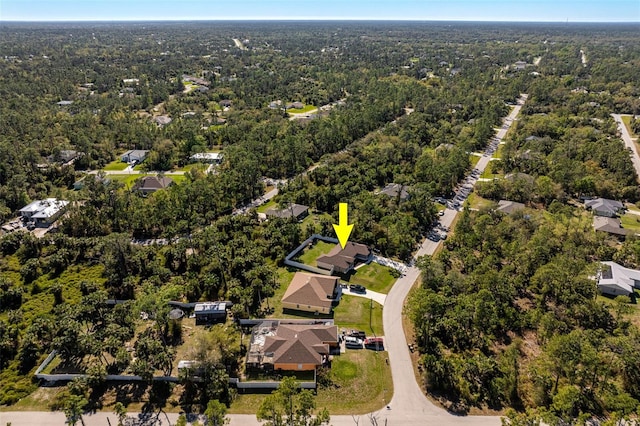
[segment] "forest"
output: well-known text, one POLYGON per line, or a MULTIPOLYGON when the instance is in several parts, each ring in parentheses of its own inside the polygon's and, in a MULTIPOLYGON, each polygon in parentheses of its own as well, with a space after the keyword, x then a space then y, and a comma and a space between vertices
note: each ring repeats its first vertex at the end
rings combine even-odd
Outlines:
MULTIPOLYGON (((566 420, 583 413, 628 415, 638 399, 638 330, 626 317, 628 302, 600 303, 587 278, 595 261, 615 259, 637 267, 639 249, 633 237, 618 245, 592 231, 591 224, 569 202, 583 196, 602 196, 636 203, 640 198, 635 173, 610 113, 640 114, 640 50, 634 25, 373 23, 273 23, 3 24, 0 28, 0 220, 7 223, 30 201, 51 197, 71 201, 55 230, 39 237, 20 229, 0 236, 0 405, 12 406, 38 388, 32 376, 39 363, 55 348, 63 363, 89 371, 91 381, 70 386, 54 409, 74 400, 99 410, 101 394, 108 391, 105 374, 139 374, 153 392, 167 392, 151 384, 152 375, 170 372, 182 337, 167 319, 167 301, 230 300, 235 318, 264 318, 271 298, 284 283, 277 276, 287 253, 314 232, 331 236, 339 202, 349 202, 354 241, 366 243, 384 256, 407 262, 437 218, 436 197, 450 197, 522 92, 531 96, 502 147, 502 158, 490 164, 494 174, 523 173, 533 176, 531 181, 501 179, 480 184, 476 193, 490 200, 508 199, 528 203, 534 214, 510 217, 487 210, 463 212, 454 235, 436 257, 421 260, 422 282, 411 298, 409 314, 417 334, 426 389, 467 407, 539 408, 566 420), (237 215, 241 208, 278 186, 277 206, 299 203, 311 207, 312 219, 303 223, 281 219, 261 221, 255 208, 237 215), (173 177, 176 184, 144 197, 133 191, 137 173, 173 177), (225 160, 211 170, 189 162, 193 153, 221 152, 225 160), (150 153, 128 176, 119 155, 132 148, 150 153), (298 118, 274 101, 302 103, 318 110, 298 118), (379 191, 391 182, 406 186, 410 198, 387 197, 379 191), (61 159, 68 150, 80 153, 72 162, 61 159), (233 38, 241 39, 246 49, 235 48, 233 38), (526 70, 514 69, 517 61, 527 62, 526 70), (586 51, 588 63, 581 63, 580 50, 586 51), (141 320, 141 313, 153 313, 151 320, 141 320), (122 348, 129 342, 136 356, 122 348), (113 298, 126 302, 109 307, 113 298)), ((178 405, 194 400, 202 412, 213 399, 228 405, 235 397, 226 380, 237 373, 243 349, 237 346, 236 329, 231 325, 197 337, 200 359, 207 360, 208 387, 186 379, 178 405)), ((638 119, 629 122, 637 133, 638 119)))

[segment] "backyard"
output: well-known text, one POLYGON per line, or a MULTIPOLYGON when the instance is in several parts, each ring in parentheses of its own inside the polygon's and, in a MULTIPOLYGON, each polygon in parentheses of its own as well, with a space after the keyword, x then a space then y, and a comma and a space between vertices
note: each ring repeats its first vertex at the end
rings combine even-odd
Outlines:
POLYGON ((306 247, 296 260, 306 265, 315 266, 317 265, 316 260, 319 256, 329 253, 335 246, 335 244, 322 241, 316 240, 314 244, 310 247, 306 247))

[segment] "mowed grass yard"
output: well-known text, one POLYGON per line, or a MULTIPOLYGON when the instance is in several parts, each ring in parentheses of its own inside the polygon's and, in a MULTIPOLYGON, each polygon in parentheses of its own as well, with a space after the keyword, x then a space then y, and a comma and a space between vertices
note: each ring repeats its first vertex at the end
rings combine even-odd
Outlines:
POLYGON ((304 113, 317 109, 317 107, 313 105, 305 105, 303 108, 299 109, 293 108, 287 109, 288 114, 289 113, 298 114, 304 113))
POLYGON ((364 331, 369 335, 373 333, 377 336, 382 336, 384 332, 382 320, 382 306, 376 302, 371 302, 371 299, 349 295, 343 295, 338 306, 334 309, 334 323, 341 329, 356 329, 364 331), (371 328, 368 322, 371 314, 371 328))
MULTIPOLYGON (((139 173, 135 174, 111 174, 107 176, 111 180, 122 182, 126 187, 131 188, 136 180, 145 176, 150 176, 155 174, 148 174, 139 173)), ((185 175, 174 174, 170 175, 164 175, 170 178, 177 184, 184 182, 188 177, 185 175)))
POLYGON ((316 260, 319 256, 329 253, 335 246, 335 244, 329 243, 322 241, 316 241, 311 248, 308 247, 303 250, 302 254, 298 256, 296 260, 306 265, 315 266, 317 265, 316 260))
POLYGON ((351 284, 361 284, 370 290, 385 294, 389 292, 396 279, 392 274, 391 268, 373 262, 357 269, 354 274, 344 280, 351 284))
POLYGON ((632 213, 627 213, 620 217, 621 221, 622 227, 630 230, 637 233, 640 233, 640 216, 632 213))
POLYGON ((123 162, 119 160, 115 160, 110 163, 106 165, 105 166, 103 170, 108 171, 121 171, 127 168, 128 167, 128 163, 123 162))
POLYGON ((470 208, 475 209, 481 209, 486 207, 490 207, 493 203, 493 201, 484 198, 478 195, 474 192, 471 192, 468 197, 466 202, 469 203, 470 208))

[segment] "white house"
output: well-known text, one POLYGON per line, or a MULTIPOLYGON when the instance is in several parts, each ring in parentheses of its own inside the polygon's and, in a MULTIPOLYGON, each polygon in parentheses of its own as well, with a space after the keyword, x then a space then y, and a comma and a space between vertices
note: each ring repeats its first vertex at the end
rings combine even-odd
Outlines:
POLYGON ((36 200, 19 210, 21 217, 28 222, 34 222, 35 226, 45 228, 50 226, 60 215, 69 202, 63 200, 59 200, 55 198, 49 198, 42 200, 36 200))
POLYGON ((190 156, 190 160, 193 162, 200 162, 214 164, 220 164, 223 159, 223 154, 218 152, 206 152, 204 153, 197 153, 190 156))
POLYGON ((633 293, 635 288, 640 289, 640 271, 632 269, 626 268, 612 261, 601 262, 601 265, 597 278, 599 292, 606 294, 615 296, 620 295, 629 295, 633 293))

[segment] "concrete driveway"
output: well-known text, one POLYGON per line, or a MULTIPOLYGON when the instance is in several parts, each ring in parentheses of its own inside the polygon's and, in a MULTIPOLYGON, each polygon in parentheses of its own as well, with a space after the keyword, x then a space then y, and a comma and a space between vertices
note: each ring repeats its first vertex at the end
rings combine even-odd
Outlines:
POLYGON ((355 296, 370 299, 372 299, 379 304, 384 306, 386 297, 386 294, 380 293, 367 289, 365 293, 354 292, 348 288, 343 287, 342 292, 343 295, 355 296))

